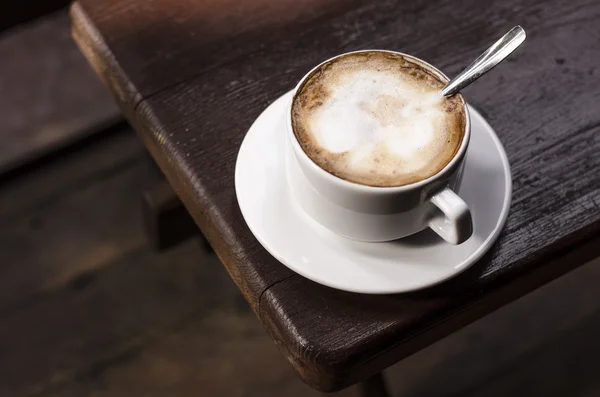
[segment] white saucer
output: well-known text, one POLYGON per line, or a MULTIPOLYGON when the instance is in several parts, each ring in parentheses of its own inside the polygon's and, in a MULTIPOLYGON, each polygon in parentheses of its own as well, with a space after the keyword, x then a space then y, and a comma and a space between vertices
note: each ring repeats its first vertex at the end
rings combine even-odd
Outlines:
POLYGON ((278 99, 263 112, 250 128, 240 148, 235 171, 235 184, 237 197, 242 214, 252 232, 265 249, 288 268, 313 281, 335 288, 353 292, 377 294, 406 292, 428 287, 446 280, 470 267, 487 252, 498 237, 507 217, 511 199, 511 183, 510 168, 504 149, 491 127, 478 112, 471 108, 472 134, 460 194, 470 207, 474 222, 474 235, 462 245, 450 245, 428 229, 410 237, 386 243, 369 243, 353 241, 336 235, 315 222, 304 214, 290 195, 286 179, 285 154, 286 138, 284 120, 284 110, 291 92, 278 99))

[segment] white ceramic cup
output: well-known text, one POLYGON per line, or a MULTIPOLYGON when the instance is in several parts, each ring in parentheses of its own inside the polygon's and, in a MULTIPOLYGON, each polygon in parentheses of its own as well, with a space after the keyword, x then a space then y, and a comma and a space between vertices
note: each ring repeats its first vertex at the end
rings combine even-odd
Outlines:
MULTIPOLYGON (((347 54, 343 54, 326 61, 315 67, 298 83, 291 100, 286 109, 287 149, 286 158, 287 176, 292 195, 306 214, 325 227, 337 234, 356 240, 375 242, 394 240, 411 235, 429 227, 449 243, 459 244, 467 240, 472 234, 472 220, 468 205, 455 193, 460 185, 470 134, 470 118, 465 101, 461 96, 466 118, 465 129, 463 139, 457 152, 450 162, 436 174, 426 179, 407 185, 396 187, 376 187, 358 184, 340 178, 322 169, 305 153, 294 134, 291 119, 291 106, 299 90, 307 79, 324 64, 347 54)), ((435 67, 417 58, 401 53, 396 53, 427 69, 443 81, 448 81, 447 77, 435 67)), ((378 50, 365 50, 356 52, 393 52, 378 50)))

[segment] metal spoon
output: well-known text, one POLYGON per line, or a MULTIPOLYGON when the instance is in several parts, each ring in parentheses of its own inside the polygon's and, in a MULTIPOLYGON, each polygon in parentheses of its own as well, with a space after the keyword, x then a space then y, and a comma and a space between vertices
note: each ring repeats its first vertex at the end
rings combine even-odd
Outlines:
POLYGON ((445 86, 441 91, 442 95, 447 97, 455 94, 473 82, 493 68, 502 61, 516 49, 520 45, 525 41, 526 34, 523 28, 517 25, 490 47, 471 64, 445 86))

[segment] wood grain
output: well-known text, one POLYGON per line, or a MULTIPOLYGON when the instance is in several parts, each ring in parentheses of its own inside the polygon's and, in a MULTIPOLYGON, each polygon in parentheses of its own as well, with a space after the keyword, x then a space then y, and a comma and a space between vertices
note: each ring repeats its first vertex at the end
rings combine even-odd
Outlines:
MULTIPOLYGON (((133 89, 143 98, 195 76, 209 73, 217 67, 240 62, 249 54, 260 56, 267 44, 279 41, 281 37, 305 35, 315 22, 327 23, 327 17, 352 8, 358 0, 336 0, 325 2, 317 0, 251 0, 221 0, 217 3, 209 0, 174 1, 152 0, 142 2, 110 0, 101 2, 85 1, 76 3, 73 8, 75 37, 86 41, 85 49, 87 57, 92 51, 102 55, 91 63, 98 65, 108 61, 108 55, 122 68, 121 86, 133 89), (95 35, 100 36, 89 41, 95 35), (110 48, 103 48, 105 44, 110 48)), ((110 73, 114 73, 115 68, 112 64, 110 73)))
POLYGON ((238 15, 236 6, 215 7, 209 13, 201 2, 150 2, 147 7, 134 0, 118 3, 81 0, 73 17, 85 16, 86 26, 105 40, 89 48, 104 48, 89 59, 112 59, 126 79, 111 90, 133 85, 136 95, 120 102, 159 165, 288 360, 307 383, 322 390, 335 390, 367 377, 458 328, 599 254, 600 208, 600 117, 597 110, 600 92, 592 82, 598 78, 600 57, 600 30, 595 22, 600 14, 600 3, 589 1, 509 1, 486 4, 475 0, 357 3, 336 1, 333 11, 317 11, 317 3, 303 2, 301 12, 292 6, 269 8, 268 17, 257 11, 238 15), (263 250, 244 224, 234 196, 233 172, 237 150, 248 127, 265 106, 290 88, 312 66, 329 56, 350 50, 375 47, 405 51, 437 65, 450 76, 456 74, 486 46, 518 22, 527 29, 529 36, 526 45, 489 75, 465 91, 466 98, 486 115, 506 148, 512 167, 514 183, 513 205, 506 228, 491 252, 476 267, 442 286, 418 293, 394 296, 368 296, 349 294, 320 286, 288 271, 263 250), (285 15, 286 29, 269 13, 285 15), (155 15, 173 3, 172 14, 155 15), (214 51, 226 39, 230 46, 214 51), (202 24, 210 15, 211 29, 202 24), (186 16, 180 18, 182 6, 187 8, 186 16))

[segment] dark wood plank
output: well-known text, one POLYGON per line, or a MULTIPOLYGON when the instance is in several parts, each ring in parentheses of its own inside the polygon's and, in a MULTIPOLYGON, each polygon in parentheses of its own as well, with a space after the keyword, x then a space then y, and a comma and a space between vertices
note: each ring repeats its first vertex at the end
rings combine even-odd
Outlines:
MULTIPOLYGON (((126 84, 117 84, 113 91, 133 83, 137 97, 120 102, 129 113, 150 151, 289 361, 307 383, 323 390, 335 390, 369 376, 453 330, 598 255, 598 233, 600 229, 600 157, 600 120, 595 109, 600 93, 591 82, 598 74, 600 31, 595 22, 600 12, 598 2, 554 0, 550 2, 508 1, 491 5, 477 1, 395 2, 389 1, 337 8, 341 11, 324 18, 303 19, 290 4, 290 33, 273 36, 280 32, 278 23, 270 19, 253 34, 233 28, 236 57, 222 63, 221 58, 207 58, 208 66, 196 75, 186 73, 186 64, 200 56, 194 52, 209 40, 202 24, 191 24, 209 15, 202 7, 188 7, 190 15, 182 20, 149 15, 156 3, 138 14, 133 0, 108 13, 100 2, 82 0, 82 6, 88 25, 105 35, 104 48, 119 67, 118 75, 129 77, 126 84), (422 57, 453 76, 489 43, 517 22, 528 28, 529 42, 511 59, 465 92, 468 100, 486 114, 505 145, 514 171, 514 203, 506 229, 491 253, 475 268, 445 285, 417 294, 378 297, 349 294, 324 288, 291 273, 268 255, 251 236, 238 210, 233 187, 233 168, 239 145, 248 126, 266 105, 291 87, 313 65, 334 54, 353 49, 375 47, 400 50, 422 57), (138 30, 123 26, 137 18, 148 23, 138 30), (149 45, 159 31, 167 38, 155 46, 149 45), (164 42, 175 43, 182 43, 164 54, 164 42), (172 78, 182 70, 182 79, 172 78), (160 76, 153 67, 162 67, 160 76)), ((210 15, 222 31, 236 9, 218 8, 210 15)), ((247 13, 244 26, 250 26, 258 14, 247 13)), ((311 9, 309 3, 302 3, 303 10, 311 9)))
POLYGON ((0 115, 2 122, 0 153, 0 173, 7 172, 48 153, 99 132, 121 120, 120 112, 102 86, 70 37, 70 24, 67 10, 65 9, 28 25, 5 32, 0 38, 0 86, 3 93, 0 97, 0 115))
MULTIPOLYGON (((50 159, 40 166, 25 173, 21 173, 0 179, 0 220, 5 223, 19 220, 21 217, 30 215, 37 209, 47 211, 50 205, 59 201, 82 189, 92 186, 100 180, 115 177, 121 172, 133 167, 138 167, 142 170, 144 166, 142 161, 146 153, 143 146, 136 137, 131 128, 124 127, 110 132, 101 139, 72 151, 68 151, 61 156, 50 159)), ((147 164, 149 170, 153 164, 147 164)))
MULTIPOLYGON (((232 308, 236 302, 236 290, 224 271, 214 271, 215 266, 220 266, 215 258, 201 264, 201 249, 191 242, 175 249, 177 261, 172 261, 173 257, 156 255, 143 246, 126 255, 120 255, 100 269, 93 269, 48 293, 41 299, 0 317, 1 357, 0 391, 1 395, 26 396, 74 385, 79 381, 83 382, 102 378, 103 374, 116 366, 123 365, 138 356, 143 348, 195 321, 203 321, 217 309, 232 308)), ((140 232, 132 235, 140 239, 144 235, 140 232)))
POLYGON ((118 133, 108 136, 94 145, 48 163, 41 169, 0 184, 0 239, 2 246, 0 253, 0 316, 16 312, 33 303, 44 299, 46 294, 80 275, 94 271, 147 244, 143 235, 140 201, 141 191, 157 182, 160 176, 150 171, 144 148, 129 128, 118 133))
POLYGON ((300 277, 289 278, 266 291, 261 299, 262 319, 276 343, 304 381, 320 390, 338 390, 368 377, 444 337, 466 325, 598 255, 598 246, 600 239, 596 239, 571 254, 553 261, 549 260, 538 264, 539 268, 528 274, 519 274, 519 279, 508 283, 484 277, 486 260, 475 268, 440 286, 422 292, 400 295, 376 296, 365 296, 338 291, 318 285, 300 277))
POLYGON ((70 9, 72 24, 72 35, 74 40, 85 57, 102 82, 110 91, 117 104, 128 119, 130 123, 134 122, 132 115, 133 107, 141 98, 135 86, 129 81, 127 76, 108 48, 102 33, 98 31, 96 27, 78 3, 74 3, 70 9))
POLYGON ((102 2, 88 1, 77 2, 73 8, 74 24, 74 36, 81 42, 87 57, 102 74, 107 74, 106 82, 122 93, 136 93, 129 98, 134 102, 188 79, 211 71, 217 67, 241 61, 250 53, 260 57, 264 46, 277 41, 282 37, 303 36, 316 22, 327 23, 327 17, 352 9, 359 0, 336 0, 324 2, 317 0, 252 0, 222 0, 217 3, 201 0, 189 2, 152 0, 143 2, 111 0, 102 2), (105 70, 108 62, 111 70, 105 70))
MULTIPOLYGON (((156 121, 155 125, 160 133, 154 136, 140 135, 146 146, 160 166, 172 186, 200 228, 203 234, 219 256, 253 308, 257 310, 260 296, 270 286, 294 274, 284 267, 256 243, 255 239, 249 232, 243 219, 233 191, 233 168, 237 152, 228 150, 231 145, 238 146, 243 134, 223 139, 227 132, 222 130, 222 126, 217 124, 205 127, 193 123, 180 125, 178 132, 186 135, 187 147, 180 160, 185 161, 204 161, 211 166, 204 169, 201 177, 206 187, 202 192, 196 191, 189 183, 190 174, 185 175, 186 169, 181 168, 162 153, 165 149, 170 152, 171 148, 164 146, 162 128, 156 121), (260 258, 257 262, 254 258, 260 258)), ((142 102, 139 107, 140 114, 136 122, 141 125, 156 116, 146 102, 142 102)), ((214 101, 202 112, 218 112, 222 102, 214 101)), ((243 102, 234 102, 232 110, 237 107, 240 112, 244 107, 243 102)), ((212 84, 220 84, 224 80, 214 79, 212 84)), ((176 107, 181 104, 177 100, 176 107)), ((194 166, 186 170, 192 170, 194 166)))

